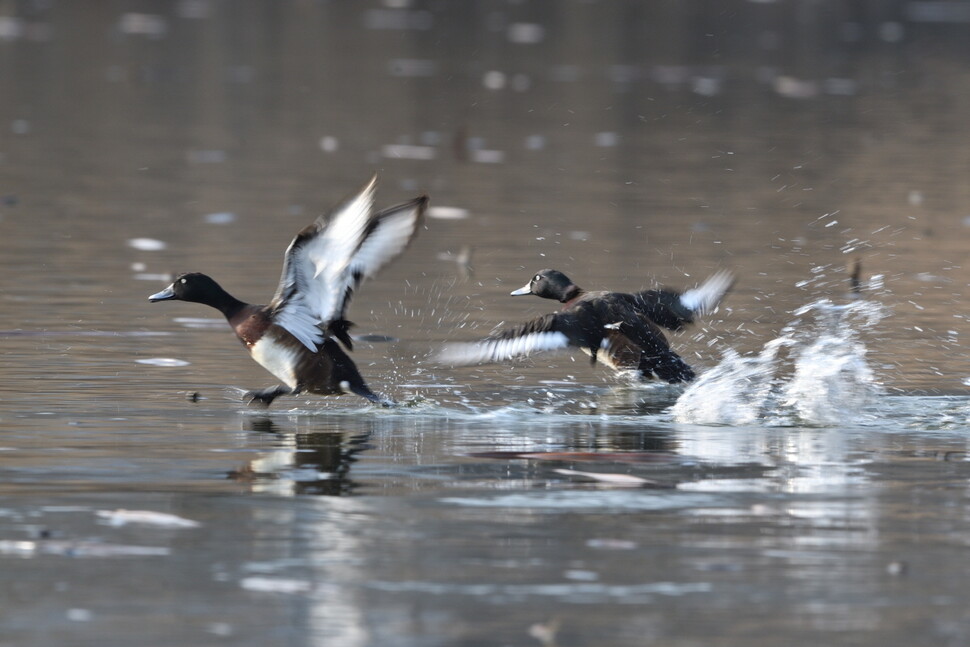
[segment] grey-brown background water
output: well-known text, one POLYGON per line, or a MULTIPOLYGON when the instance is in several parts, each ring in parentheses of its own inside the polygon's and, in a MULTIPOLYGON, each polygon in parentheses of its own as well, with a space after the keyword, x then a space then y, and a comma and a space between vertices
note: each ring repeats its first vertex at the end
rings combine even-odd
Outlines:
POLYGON ((968 5, 961 2, 286 2, 0 2, 0 341, 0 644, 575 645, 966 644, 967 478, 966 258, 970 233, 970 74, 968 5), (769 408, 744 424, 698 425, 670 413, 681 391, 624 388, 582 359, 556 355, 505 366, 457 369, 434 364, 427 354, 445 340, 472 339, 499 324, 543 312, 543 303, 506 297, 538 268, 556 266, 591 288, 635 289, 656 282, 685 287, 723 266, 737 272, 738 286, 714 318, 673 342, 702 371, 723 367, 732 351, 751 358, 797 319, 795 309, 820 298, 844 299, 847 266, 858 258, 887 317, 856 331, 881 391, 831 425, 791 419, 769 408), (382 206, 428 191, 436 208, 411 250, 355 297, 351 312, 359 333, 393 336, 394 343, 361 343, 354 356, 371 385, 411 404, 404 410, 377 410, 345 398, 282 400, 265 414, 244 409, 238 391, 271 383, 208 310, 188 304, 147 304, 170 271, 205 270, 242 299, 265 301, 275 288, 282 252, 293 233, 378 171, 382 206), (642 488, 590 483, 582 472, 641 478, 642 488), (472 248, 470 274, 448 256, 472 248))

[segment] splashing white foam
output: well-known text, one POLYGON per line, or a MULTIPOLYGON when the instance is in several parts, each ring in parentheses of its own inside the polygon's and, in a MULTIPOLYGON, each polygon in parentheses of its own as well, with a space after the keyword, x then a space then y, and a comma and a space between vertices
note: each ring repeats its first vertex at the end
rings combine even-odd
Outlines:
POLYGON ((755 356, 743 357, 729 349, 718 365, 705 373, 687 388, 672 409, 675 419, 683 423, 738 425, 781 420, 796 421, 801 424, 832 425, 847 421, 858 415, 880 389, 874 374, 866 361, 866 347, 858 338, 858 330, 872 328, 885 314, 884 307, 872 302, 859 301, 837 306, 825 299, 805 305, 794 313, 797 318, 755 356), (815 314, 814 320, 802 321, 802 315, 815 314), (783 359, 781 349, 788 349, 783 359))
POLYGON ((757 356, 743 357, 731 349, 725 352, 723 360, 714 368, 706 372, 690 385, 678 399, 672 410, 677 421, 698 424, 742 425, 755 423, 760 417, 773 390, 773 379, 779 349, 791 342, 788 337, 780 337, 767 344, 757 356))

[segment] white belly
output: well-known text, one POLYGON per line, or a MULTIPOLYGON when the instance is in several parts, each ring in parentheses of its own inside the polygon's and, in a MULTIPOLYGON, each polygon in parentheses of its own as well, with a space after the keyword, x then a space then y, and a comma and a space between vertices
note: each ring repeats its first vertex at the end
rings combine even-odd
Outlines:
POLYGON ((277 343, 275 339, 268 335, 265 335, 251 347, 251 357, 290 388, 295 390, 297 383, 295 369, 299 356, 299 350, 285 347, 277 343))

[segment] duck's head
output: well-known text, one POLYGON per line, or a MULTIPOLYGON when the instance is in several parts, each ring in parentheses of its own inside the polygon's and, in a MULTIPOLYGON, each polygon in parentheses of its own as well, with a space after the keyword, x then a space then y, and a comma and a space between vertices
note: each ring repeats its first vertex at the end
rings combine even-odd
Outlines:
POLYGON ((213 305, 220 303, 226 295, 225 291, 210 277, 201 273, 186 273, 177 276, 173 283, 163 290, 147 297, 150 302, 169 300, 178 300, 213 305))
POLYGON ((564 303, 576 297, 582 291, 567 276, 557 270, 549 269, 543 269, 535 274, 529 283, 522 287, 511 292, 511 296, 517 296, 531 294, 544 298, 553 299, 564 303))

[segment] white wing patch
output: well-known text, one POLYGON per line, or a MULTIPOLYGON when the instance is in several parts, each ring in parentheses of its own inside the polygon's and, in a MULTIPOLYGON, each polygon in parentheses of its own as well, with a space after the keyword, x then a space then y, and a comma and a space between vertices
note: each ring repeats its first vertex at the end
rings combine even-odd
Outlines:
POLYGON ((319 346, 323 341, 324 335, 319 325, 317 317, 305 303, 304 298, 300 293, 295 293, 283 308, 276 313, 275 322, 289 332, 313 353, 317 352, 319 346))
POLYGON ((347 287, 353 280, 349 267, 360 246, 368 225, 372 210, 377 179, 375 175, 359 194, 337 209, 325 230, 306 244, 304 250, 312 270, 307 276, 309 285, 305 287, 305 300, 322 322, 328 322, 334 318, 342 303, 342 297, 347 287))
POLYGON ((283 274, 274 301, 276 321, 311 351, 316 352, 326 335, 324 331, 328 323, 342 316, 348 295, 363 278, 372 278, 376 272, 405 248, 416 230, 426 199, 418 199, 378 214, 372 214, 377 179, 376 175, 360 192, 333 211, 328 225, 322 218, 296 237, 286 251, 283 274))
POLYGON ((704 315, 713 311, 725 294, 733 285, 734 277, 731 272, 723 270, 714 274, 697 287, 685 291, 680 297, 680 301, 683 306, 694 313, 704 315))
POLYGON ((478 342, 448 343, 437 355, 437 360, 454 365, 465 365, 498 362, 521 356, 525 356, 537 351, 546 351, 566 348, 570 345, 568 337, 564 333, 552 331, 532 333, 508 339, 483 340, 478 342))
POLYGON ((372 278, 384 265, 403 251, 414 233, 421 212, 420 203, 411 202, 378 215, 376 227, 364 240, 354 255, 350 264, 350 274, 359 273, 364 278, 372 278))

